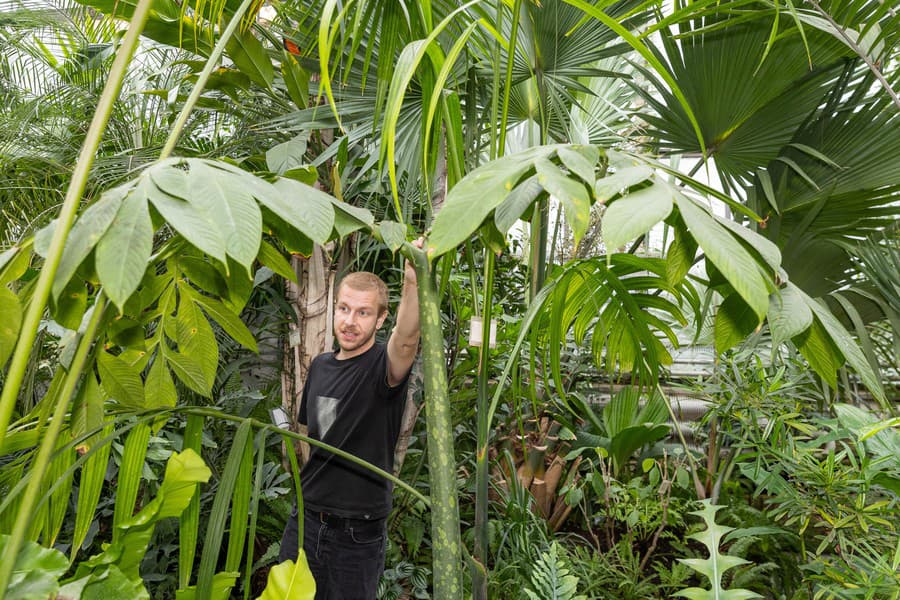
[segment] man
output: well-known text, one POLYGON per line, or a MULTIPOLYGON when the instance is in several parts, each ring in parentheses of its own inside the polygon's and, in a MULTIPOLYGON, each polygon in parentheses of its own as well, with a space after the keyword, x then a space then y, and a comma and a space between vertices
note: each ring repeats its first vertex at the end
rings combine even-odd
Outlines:
MULTIPOLYGON (((407 261, 396 324, 386 344, 377 344, 374 336, 387 317, 388 292, 384 282, 372 273, 360 272, 348 274, 339 285, 335 307, 334 332, 340 350, 319 355, 313 360, 303 390, 299 415, 301 424, 307 424, 309 436, 341 449, 391 473, 394 449, 399 435, 409 375, 418 350, 419 318, 416 273, 407 261)), ((392 483, 368 470, 314 446, 301 472, 304 511, 303 546, 317 586, 316 600, 373 600, 384 565, 386 541, 386 520, 392 508, 392 483)), ((298 547, 298 517, 295 510, 285 527, 279 560, 296 559, 298 547)))

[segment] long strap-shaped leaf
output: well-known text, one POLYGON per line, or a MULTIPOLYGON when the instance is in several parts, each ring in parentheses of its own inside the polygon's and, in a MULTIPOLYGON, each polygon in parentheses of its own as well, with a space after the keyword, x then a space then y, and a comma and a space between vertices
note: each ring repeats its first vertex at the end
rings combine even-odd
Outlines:
POLYGON ((113 538, 113 543, 117 542, 120 535, 119 526, 133 516, 138 493, 151 431, 147 423, 141 422, 127 436, 118 475, 118 481, 113 520, 114 529, 113 538))
MULTIPOLYGON (((248 526, 248 516, 252 486, 251 482, 253 474, 253 443, 245 443, 243 455, 240 463, 235 487, 232 495, 231 512, 228 547, 226 557, 225 570, 231 572, 238 571, 244 548, 245 536, 248 526)), ((248 553, 253 549, 249 546, 248 553)))
POLYGON ((85 363, 95 335, 106 311, 107 301, 102 291, 98 295, 92 316, 79 343, 69 369, 62 382, 53 412, 36 457, 29 470, 29 480, 16 514, 16 521, 7 545, 0 557, 0 600, 4 597, 9 584, 16 558, 29 529, 47 468, 78 380, 85 363))
POLYGON ((252 496, 249 509, 250 515, 250 523, 247 535, 247 549, 246 564, 244 574, 244 600, 249 600, 251 590, 250 581, 254 559, 253 548, 253 542, 256 534, 258 507, 265 463, 265 453, 268 430, 264 428, 257 435, 256 442, 257 456, 252 496))
POLYGON ((242 462, 245 454, 245 447, 250 439, 251 425, 250 421, 244 421, 238 428, 221 477, 208 522, 201 560, 197 586, 197 600, 211 600, 213 589, 213 581, 224 534, 224 529, 230 501, 234 492, 242 462))
MULTIPOLYGON (((79 483, 79 490, 75 518, 75 526, 70 554, 70 561, 74 559, 86 537, 93 519, 99 500, 108 465, 111 443, 101 443, 87 459, 82 468, 79 483)), ((103 430, 99 437, 107 437, 113 432, 113 425, 109 424, 103 430)))
MULTIPOLYGON (((200 494, 195 494, 188 506, 180 517, 179 532, 179 589, 186 589, 189 585, 197 548, 200 508, 200 494)), ((187 416, 187 422, 184 435, 183 449, 191 449, 200 455, 204 420, 204 416, 191 414, 187 416)))

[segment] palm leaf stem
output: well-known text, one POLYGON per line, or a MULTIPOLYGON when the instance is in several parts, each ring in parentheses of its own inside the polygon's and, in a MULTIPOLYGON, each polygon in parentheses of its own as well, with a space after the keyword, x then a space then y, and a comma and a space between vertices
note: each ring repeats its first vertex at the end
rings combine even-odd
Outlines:
POLYGON ((874 76, 890 97, 895 105, 900 109, 900 98, 891 85, 885 78, 881 71, 866 52, 847 34, 845 28, 838 24, 828 12, 824 10, 816 0, 808 0, 820 15, 831 25, 841 38, 865 63, 874 76))

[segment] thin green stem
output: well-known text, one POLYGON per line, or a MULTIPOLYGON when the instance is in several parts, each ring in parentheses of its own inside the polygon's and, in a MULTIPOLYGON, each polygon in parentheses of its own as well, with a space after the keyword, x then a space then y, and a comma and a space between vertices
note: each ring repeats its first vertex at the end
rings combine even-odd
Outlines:
POLYGON ((686 456, 691 465, 691 471, 696 493, 701 501, 706 498, 705 489, 699 477, 699 465, 692 453, 681 430, 680 422, 674 412, 669 399, 664 392, 658 381, 655 388, 661 396, 672 420, 676 433, 683 448, 686 456))
POLYGON ((160 160, 167 158, 171 155, 182 132, 189 116, 200 97, 210 76, 216 67, 228 41, 240 23, 244 14, 255 0, 244 0, 237 10, 216 44, 197 80, 191 92, 172 127, 164 147, 160 155, 160 160))
POLYGON ((512 18, 510 38, 505 77, 504 94, 499 131, 498 156, 503 157, 505 150, 505 144, 507 128, 510 98, 512 90, 512 75, 517 43, 518 30, 521 7, 522 0, 515 0, 512 10, 512 18))
POLYGON ((57 222, 44 265, 41 271, 25 316, 0 399, 0 444, 3 441, 20 389, 40 323, 62 255, 67 237, 75 218, 99 145, 126 76, 128 67, 137 46, 152 4, 152 0, 139 0, 113 64, 77 161, 57 222))
MULTIPOLYGON (((474 558, 484 567, 483 572, 487 572, 488 550, 488 492, 489 488, 488 449, 490 438, 489 405, 490 351, 490 339, 495 261, 494 253, 486 247, 484 255, 483 297, 482 320, 482 341, 479 354, 479 364, 477 414, 476 488, 475 497, 475 537, 474 558)), ((487 600, 487 577, 482 575, 480 582, 473 582, 473 596, 475 600, 487 600)))
POLYGON ((57 398, 54 412, 44 433, 37 456, 29 471, 31 479, 25 491, 17 513, 14 526, 0 562, 0 599, 7 590, 19 550, 27 535, 40 493, 44 475, 50 463, 71 400, 107 305, 106 299, 102 291, 98 295, 91 317, 80 340, 73 359, 57 398))

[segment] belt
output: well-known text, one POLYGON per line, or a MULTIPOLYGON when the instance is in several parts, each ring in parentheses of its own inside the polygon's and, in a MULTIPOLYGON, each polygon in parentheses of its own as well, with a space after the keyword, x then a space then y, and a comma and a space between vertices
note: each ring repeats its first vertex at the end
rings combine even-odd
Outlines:
POLYGON ((306 515, 310 516, 317 520, 321 523, 333 526, 350 526, 371 523, 376 523, 384 519, 372 519, 343 517, 322 511, 318 511, 310 509, 305 509, 306 515))

